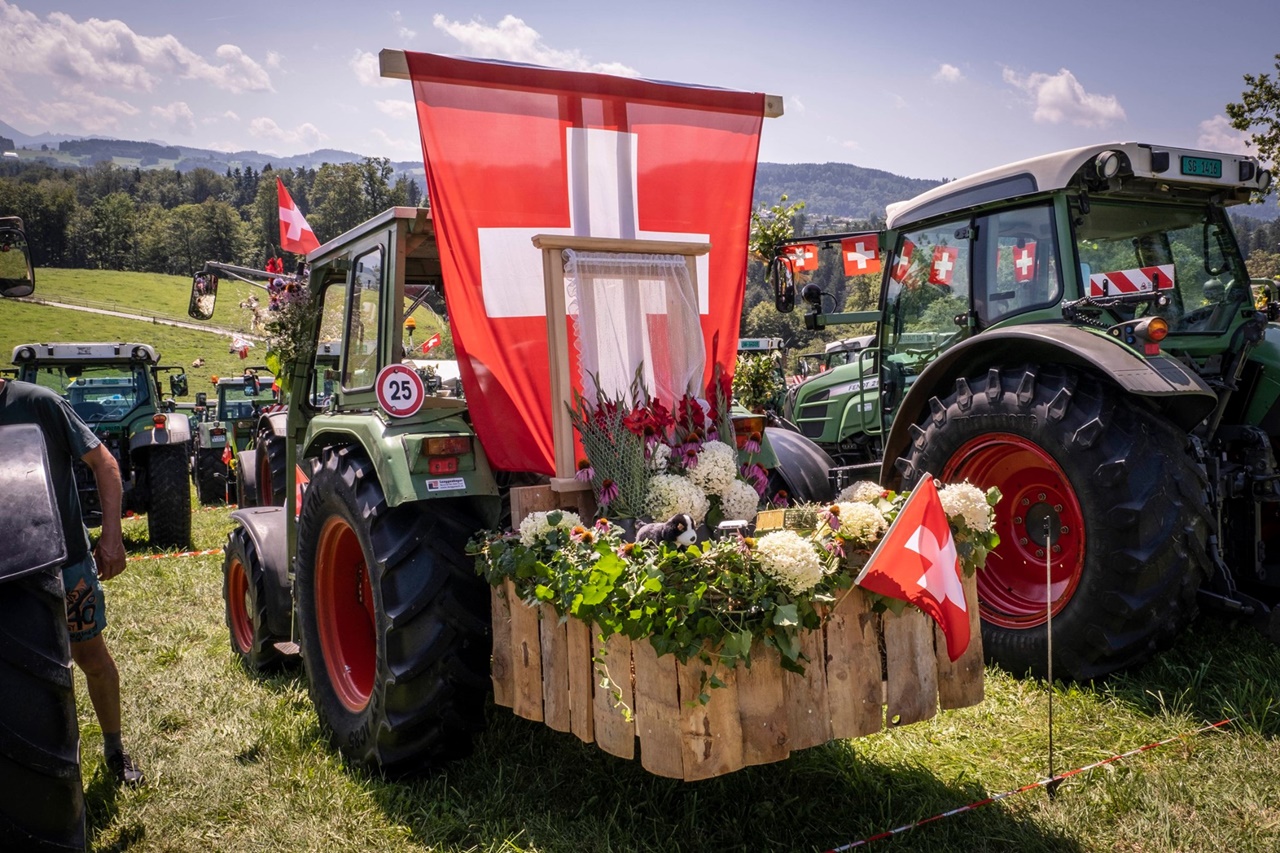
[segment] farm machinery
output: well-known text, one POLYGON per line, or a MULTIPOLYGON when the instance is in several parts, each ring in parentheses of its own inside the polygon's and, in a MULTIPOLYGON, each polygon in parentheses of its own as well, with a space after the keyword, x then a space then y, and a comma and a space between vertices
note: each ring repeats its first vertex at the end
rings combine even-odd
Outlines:
MULTIPOLYGON (((988 658, 1015 673, 1045 674, 1051 616, 1054 671, 1082 681, 1141 663, 1173 641, 1203 603, 1255 621, 1277 638, 1275 607, 1280 598, 1280 474, 1275 455, 1280 426, 1280 309, 1268 287, 1254 293, 1225 209, 1267 192, 1272 176, 1251 157, 1121 142, 1060 152, 981 172, 888 207, 887 229, 874 235, 883 272, 880 311, 824 315, 816 287, 801 288, 810 329, 841 323, 879 323, 876 343, 794 391, 792 415, 806 435, 834 442, 840 480, 873 479, 890 488, 910 487, 926 475, 1001 489, 996 528, 1001 541, 977 579, 984 645, 988 658)), ((796 282, 783 258, 769 270, 780 311, 794 306, 796 282)), ((852 235, 831 235, 817 240, 831 244, 852 235)))
MULTIPOLYGON (((253 444, 260 417, 277 402, 272 389, 274 378, 265 367, 249 368, 243 375, 218 378, 216 385, 217 400, 211 405, 204 391, 196 394, 196 411, 199 418, 195 425, 191 463, 192 476, 201 504, 210 504, 222 501, 234 502, 239 498, 237 481, 232 473, 231 458, 253 444)), ((281 496, 283 492, 283 444, 280 450, 281 496)))

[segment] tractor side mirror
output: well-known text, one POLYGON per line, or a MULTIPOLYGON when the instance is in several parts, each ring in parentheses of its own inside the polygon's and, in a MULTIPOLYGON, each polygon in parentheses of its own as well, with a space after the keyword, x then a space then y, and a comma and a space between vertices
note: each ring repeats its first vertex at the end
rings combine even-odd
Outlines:
POLYGON ((199 409, 204 409, 207 405, 207 393, 202 391, 195 394, 195 406, 199 409))
POLYGON ((198 273, 193 278, 188 313, 193 319, 208 320, 212 318, 216 301, 218 285, 218 278, 216 274, 210 273, 198 273))
POLYGON ((172 396, 177 397, 187 396, 189 390, 187 377, 185 373, 180 373, 175 375, 171 374, 169 378, 170 391, 172 396))
POLYGON ((27 297, 35 290, 35 278, 28 247, 21 220, 17 217, 0 217, 0 297, 27 297))
POLYGON ((794 310, 796 302, 796 294, 793 263, 790 259, 784 256, 778 256, 771 260, 767 272, 767 277, 774 290, 776 310, 783 313, 789 313, 794 310))

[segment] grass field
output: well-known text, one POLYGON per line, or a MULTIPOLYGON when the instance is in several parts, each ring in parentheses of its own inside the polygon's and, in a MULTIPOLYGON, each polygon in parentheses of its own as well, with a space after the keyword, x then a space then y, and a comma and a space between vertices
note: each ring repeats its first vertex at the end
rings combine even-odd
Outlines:
MULTIPOLYGON (((126 743, 150 779, 145 789, 116 791, 103 776, 100 734, 80 676, 76 674, 91 849, 97 851, 612 851, 826 850, 1042 779, 1046 772, 1047 687, 988 668, 986 701, 901 730, 805 750, 787 760, 699 783, 670 781, 491 705, 473 756, 419 780, 391 783, 345 767, 324 739, 299 669, 260 679, 247 674, 233 661, 223 620, 220 556, 137 560, 107 585, 109 622, 106 634, 122 672, 126 743)), ((1066 781, 1053 801, 1037 789, 868 847, 896 851, 1273 851, 1280 848, 1280 651, 1248 627, 1204 615, 1171 651, 1139 670, 1101 685, 1056 686, 1055 695, 1055 767, 1062 772, 1235 716, 1239 722, 1125 759, 1066 781)), ((148 324, 82 326, 89 314, 0 302, 0 346, 44 338, 132 338, 146 330, 169 362, 190 362, 207 343, 197 333, 148 324)), ((199 510, 194 517, 195 549, 220 547, 232 523, 227 509, 199 510)), ((135 557, 147 554, 145 519, 126 520, 127 544, 135 557)))

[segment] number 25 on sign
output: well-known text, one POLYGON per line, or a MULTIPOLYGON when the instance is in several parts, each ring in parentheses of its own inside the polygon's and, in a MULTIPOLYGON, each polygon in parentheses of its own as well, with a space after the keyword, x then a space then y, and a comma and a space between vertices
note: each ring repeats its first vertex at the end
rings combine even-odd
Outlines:
POLYGON ((390 415, 399 418, 411 416, 419 410, 425 397, 425 389, 422 380, 414 370, 402 364, 390 364, 379 371, 376 381, 376 392, 380 407, 390 415))

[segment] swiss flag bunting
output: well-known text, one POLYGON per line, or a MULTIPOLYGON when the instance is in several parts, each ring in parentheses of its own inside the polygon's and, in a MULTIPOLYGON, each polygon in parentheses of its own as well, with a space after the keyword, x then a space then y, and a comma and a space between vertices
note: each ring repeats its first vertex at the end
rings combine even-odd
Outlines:
POLYGON ((951 286, 955 268, 959 255, 959 249, 955 247, 937 246, 934 250, 928 281, 932 284, 947 286, 951 286))
POLYGON ((892 279, 900 283, 904 282, 911 268, 912 256, 915 248, 913 242, 904 239, 902 247, 894 264, 891 275, 892 279))
POLYGON ((795 244, 786 246, 784 250, 787 255, 793 259, 795 271, 812 271, 817 269, 819 265, 819 253, 817 244, 795 244))
POLYGON ((904 506, 855 581, 861 588, 912 604, 933 618, 945 635, 948 654, 953 662, 961 656, 970 643, 970 624, 964 592, 959 558, 948 521, 932 477, 927 476, 912 490, 904 506))
POLYGON ((280 226, 280 242, 282 250, 298 254, 305 254, 319 247, 320 243, 301 212, 293 201, 281 178, 277 176, 278 201, 280 226))
POLYGON ((841 250, 844 262, 844 272, 846 276, 852 276, 879 273, 881 269, 881 259, 877 233, 844 238, 841 242, 841 250))
POLYGON ((1032 281, 1035 276, 1035 261, 1036 243, 1028 242, 1022 247, 1013 247, 1014 282, 1021 283, 1032 281))

